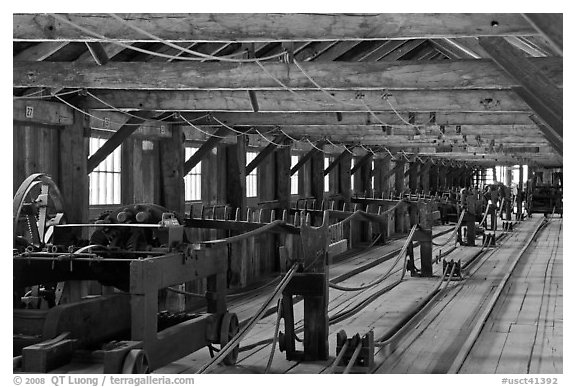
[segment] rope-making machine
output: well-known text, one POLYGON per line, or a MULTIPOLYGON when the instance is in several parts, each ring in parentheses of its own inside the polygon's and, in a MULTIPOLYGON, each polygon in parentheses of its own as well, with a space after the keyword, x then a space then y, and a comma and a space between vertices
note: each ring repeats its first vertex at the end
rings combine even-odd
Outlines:
MULTIPOLYGON (((13 216, 14 238, 13 262, 14 344, 15 368, 27 372, 48 372, 78 358, 101 363, 103 373, 144 373, 158 368, 197 350, 215 344, 225 346, 239 329, 237 316, 226 309, 226 247, 187 243, 183 231, 184 226, 177 215, 160 206, 149 204, 124 206, 104 215, 94 224, 67 224, 62 197, 55 183, 46 174, 35 174, 25 180, 15 195, 13 216), (205 311, 198 313, 183 312, 177 315, 160 313, 158 299, 160 290, 201 278, 206 278, 205 311), (98 281, 103 287, 103 294, 84 297, 74 294, 74 285, 87 280, 98 281)), ((222 360, 226 364, 235 364, 238 352, 237 348, 222 360)))

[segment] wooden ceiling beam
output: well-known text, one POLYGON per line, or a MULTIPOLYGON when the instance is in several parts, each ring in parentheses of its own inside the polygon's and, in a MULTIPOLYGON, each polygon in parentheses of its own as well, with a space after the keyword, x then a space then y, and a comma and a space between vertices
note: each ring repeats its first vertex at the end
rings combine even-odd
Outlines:
POLYGON ((275 40, 280 41, 332 40, 366 40, 485 36, 532 35, 538 32, 519 14, 505 14, 471 13, 465 14, 387 13, 371 15, 297 14, 206 13, 200 14, 119 14, 126 22, 121 22, 106 14, 13 14, 13 37, 14 41, 33 40, 97 41, 103 39, 87 32, 92 30, 112 39, 124 41, 155 41, 159 39, 170 41, 218 41, 222 42, 263 41, 275 40), (153 39, 130 27, 130 24, 157 37, 153 39))
POLYGON ((533 27, 545 37, 550 43, 552 47, 558 55, 563 56, 563 14, 559 13, 525 13, 523 15, 533 27))
MULTIPOLYGON (((350 91, 332 91, 333 99, 320 91, 300 91, 295 94, 285 91, 273 91, 263 90, 258 92, 259 111, 264 112, 367 112, 367 105, 372 112, 394 111, 401 110, 413 112, 481 112, 494 111, 516 113, 530 111, 528 106, 515 92, 504 90, 395 90, 386 92, 369 90, 360 92, 350 91)), ((151 91, 133 90, 95 90, 91 93, 97 98, 87 98, 87 109, 111 110, 110 105, 117 109, 171 111, 225 111, 248 112, 253 110, 247 92, 238 90, 232 91, 217 90, 213 91, 172 91, 159 90, 151 91)))
POLYGON ((563 144, 562 140, 558 138, 555 130, 548 125, 548 123, 536 115, 531 115, 530 117, 539 128, 542 133, 556 152, 561 156, 563 156, 563 144))
POLYGON ((495 62, 520 84, 521 88, 515 89, 528 105, 550 126, 555 130, 558 135, 562 138, 563 96, 562 89, 558 88, 546 75, 533 66, 531 61, 529 60, 502 38, 497 37, 493 38, 489 38, 481 37, 478 41, 491 56, 495 62))
MULTIPOLYGON (((13 87, 58 87, 77 88, 155 90, 242 89, 284 89, 276 80, 293 89, 317 90, 316 86, 293 64, 269 63, 264 65, 269 75, 256 64, 206 63, 174 62, 169 64, 152 62, 110 62, 105 66, 98 66, 92 63, 74 62, 18 62, 13 63, 13 87)), ((507 73, 489 59, 481 60, 461 60, 430 62, 410 61, 382 62, 312 62, 301 65, 309 76, 326 89, 352 90, 415 89, 507 89, 521 84, 518 80, 510 79, 507 73)), ((531 58, 526 61, 557 85, 562 85, 563 71, 562 58, 531 58)), ((106 53, 101 49, 101 58, 106 53)))
MULTIPOLYGON (((331 125, 335 127, 355 125, 368 126, 374 126, 384 130, 383 124, 404 126, 409 119, 409 113, 403 110, 399 110, 398 115, 394 112, 383 112, 375 113, 376 119, 371 113, 355 112, 337 113, 317 112, 280 113, 224 112, 214 112, 209 115, 205 112, 191 113, 183 113, 184 117, 199 125, 215 125, 214 117, 225 124, 241 126, 273 126, 288 123, 292 126, 316 126, 331 125)), ((519 113, 483 112, 468 113, 464 112, 437 112, 434 116, 436 125, 445 125, 445 130, 449 130, 457 125, 461 125, 461 129, 465 131, 465 125, 498 126, 503 125, 513 129, 512 124, 521 129, 524 125, 533 126, 534 122, 528 118, 531 112, 519 113)), ((431 124, 430 112, 415 112, 414 117, 414 123, 420 125, 431 124)), ((92 111, 94 115, 98 111, 92 111)))
POLYGON ((519 87, 513 89, 531 108, 553 131, 556 138, 562 143, 563 138, 563 123, 562 114, 558 115, 551 111, 550 105, 524 88, 519 87))

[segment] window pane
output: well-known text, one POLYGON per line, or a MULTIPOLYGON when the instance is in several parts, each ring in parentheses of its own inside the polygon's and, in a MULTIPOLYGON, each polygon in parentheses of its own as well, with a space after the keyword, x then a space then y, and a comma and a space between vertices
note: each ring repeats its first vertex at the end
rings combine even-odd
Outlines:
MULTIPOLYGON (((329 174, 328 174, 324 176, 324 190, 325 192, 329 192, 330 188, 329 183, 329 174)), ((324 160, 324 169, 327 169, 330 164, 331 160, 329 157, 325 157, 324 160)))
MULTIPOLYGON (((297 170, 291 177, 291 194, 293 195, 297 195, 298 193, 298 176, 299 174, 297 170)), ((291 168, 295 166, 298 162, 300 157, 296 155, 292 155, 291 158, 291 168)))
MULTIPOLYGON (((121 147, 118 147, 103 161, 99 164, 89 176, 89 205, 120 204, 121 196, 121 147)), ((103 138, 90 138, 89 143, 89 150, 91 156, 108 140, 103 138)))
MULTIPOLYGON (((200 162, 192 168, 190 172, 186 175, 184 180, 185 184, 185 201, 196 201, 201 200, 201 162, 200 162)), ((189 158, 200 148, 187 146, 185 149, 185 154, 187 160, 189 158)))
MULTIPOLYGON (((255 168, 250 174, 246 176, 246 191, 247 197, 257 197, 257 168, 255 168)), ((246 165, 249 165, 252 160, 257 156, 258 152, 247 152, 246 157, 246 165)))

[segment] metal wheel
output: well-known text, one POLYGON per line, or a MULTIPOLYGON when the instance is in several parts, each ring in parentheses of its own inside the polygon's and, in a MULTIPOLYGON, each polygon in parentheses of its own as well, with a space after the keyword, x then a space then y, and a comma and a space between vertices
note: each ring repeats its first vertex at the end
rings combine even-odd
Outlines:
MULTIPOLYGON (((239 324, 237 316, 235 313, 230 313, 226 312, 222 318, 221 326, 220 331, 220 347, 222 348, 235 336, 236 336, 239 331, 239 324)), ((235 365, 238 357, 239 351, 239 344, 237 344, 232 351, 223 358, 222 363, 226 365, 235 365)))
POLYGON ((122 374, 150 374, 149 362, 144 350, 140 349, 132 349, 126 356, 122 366, 122 374))
POLYGON ((17 241, 22 244, 39 248, 49 241, 52 234, 52 225, 62 223, 64 219, 63 198, 55 182, 46 174, 38 173, 30 176, 21 184, 14 197, 13 202, 13 239, 14 247, 16 247, 17 241))

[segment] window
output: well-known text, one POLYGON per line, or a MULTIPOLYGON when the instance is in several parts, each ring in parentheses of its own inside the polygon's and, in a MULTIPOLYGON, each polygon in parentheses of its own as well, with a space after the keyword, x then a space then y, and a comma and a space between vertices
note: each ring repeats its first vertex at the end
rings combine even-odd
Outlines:
MULTIPOLYGON (((257 168, 255 168, 250 174, 246 176, 246 197, 257 197, 257 168)), ((249 165, 252 160, 257 156, 258 152, 247 152, 246 157, 246 165, 249 165)))
MULTIPOLYGON (((326 174, 324 177, 324 190, 325 192, 329 192, 330 190, 329 181, 330 183, 329 175, 331 174, 326 174)), ((326 170, 330 164, 331 161, 329 157, 325 157, 324 160, 324 170, 326 170)))
MULTIPOLYGON (((89 174, 89 204, 94 205, 121 204, 120 192, 121 184, 121 147, 118 147, 89 174)), ((90 155, 93 155, 108 139, 92 137, 90 138, 89 147, 90 155)))
MULTIPOLYGON (((197 201, 201 200, 201 161, 184 177, 185 189, 185 201, 197 201)), ((197 147, 185 146, 185 160, 188 160, 199 148, 197 147)))
POLYGON ((493 175, 493 170, 492 168, 488 168, 484 171, 486 171, 485 180, 485 184, 493 184, 495 179, 495 178, 493 175))
MULTIPOLYGON (((297 170, 291 177, 291 192, 290 190, 291 195, 298 195, 298 183, 299 179, 298 178, 299 173, 297 170)), ((295 155, 291 155, 291 168, 292 168, 297 164, 299 160, 299 156, 295 155)))

